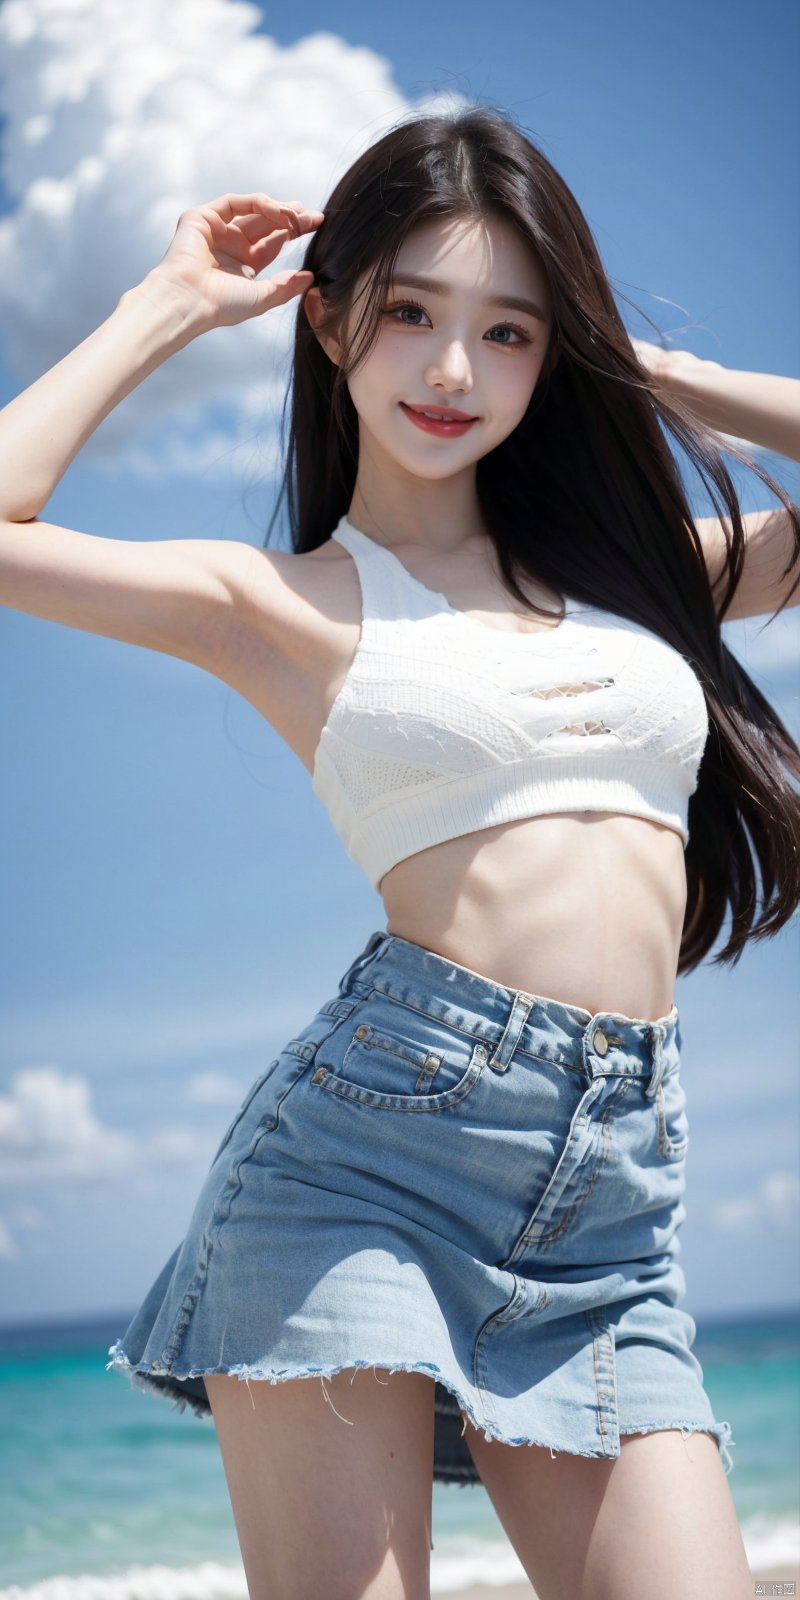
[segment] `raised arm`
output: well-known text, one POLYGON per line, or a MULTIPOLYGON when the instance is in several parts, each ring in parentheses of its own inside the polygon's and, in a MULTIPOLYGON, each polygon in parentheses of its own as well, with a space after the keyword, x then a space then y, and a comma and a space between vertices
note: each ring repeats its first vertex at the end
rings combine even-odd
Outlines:
POLYGON ((718 363, 682 350, 666 350, 647 341, 632 339, 632 343, 640 360, 669 391, 685 401, 701 422, 717 431, 737 437, 800 462, 800 379, 780 375, 727 368, 718 363))
MULTIPOLYGON (((667 350, 635 338, 632 342, 641 362, 668 392, 678 395, 705 426, 800 461, 800 380, 785 376, 727 368, 682 350, 667 350)), ((796 519, 784 507, 744 513, 741 518, 745 539, 744 559, 734 594, 729 598, 727 562, 732 534, 729 520, 711 516, 694 518, 721 620, 727 621, 774 613, 781 609, 800 605, 800 538, 796 519)))
POLYGON ((111 410, 159 365, 201 333, 253 317, 307 290, 313 274, 291 268, 259 282, 257 276, 291 236, 317 227, 323 216, 296 202, 280 203, 265 195, 230 195, 183 212, 174 239, 161 263, 122 296, 112 314, 78 346, 0 411, 0 603, 53 621, 157 649, 207 664, 229 607, 243 556, 252 556, 251 547, 221 540, 129 541, 80 533, 38 520, 39 514, 75 455, 111 410))

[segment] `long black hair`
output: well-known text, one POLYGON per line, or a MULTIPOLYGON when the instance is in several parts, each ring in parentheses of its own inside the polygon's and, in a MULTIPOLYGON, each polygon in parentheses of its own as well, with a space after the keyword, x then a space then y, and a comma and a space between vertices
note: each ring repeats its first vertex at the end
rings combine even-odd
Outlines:
MULTIPOLYGON (((718 436, 702 425, 679 399, 663 391, 637 356, 621 317, 589 225, 573 194, 542 152, 504 113, 474 104, 464 109, 402 121, 366 150, 337 183, 302 260, 322 292, 324 315, 316 330, 342 333, 363 274, 368 285, 341 364, 330 361, 300 304, 296 320, 288 449, 274 520, 286 496, 293 550, 306 553, 325 542, 352 502, 358 459, 358 418, 345 381, 375 343, 398 251, 413 227, 434 218, 477 220, 493 215, 510 222, 535 253, 547 276, 553 303, 552 339, 527 411, 511 434, 476 463, 477 496, 510 595, 539 613, 518 586, 517 574, 529 574, 557 591, 646 626, 682 653, 699 677, 709 710, 709 734, 689 808, 689 842, 686 849, 687 897, 678 972, 692 971, 712 948, 730 906, 731 936, 714 961, 736 964, 748 939, 775 935, 800 903, 800 798, 789 778, 800 778, 800 750, 775 711, 722 640, 720 626, 738 583, 746 546, 740 507, 718 436), (717 610, 699 536, 667 435, 672 435, 696 466, 717 514, 730 517, 725 593, 717 610), (760 871, 763 902, 759 917, 755 863, 760 871)), ((754 471, 785 506, 796 538, 789 572, 800 562, 800 510, 758 462, 732 443, 724 448, 754 471)))

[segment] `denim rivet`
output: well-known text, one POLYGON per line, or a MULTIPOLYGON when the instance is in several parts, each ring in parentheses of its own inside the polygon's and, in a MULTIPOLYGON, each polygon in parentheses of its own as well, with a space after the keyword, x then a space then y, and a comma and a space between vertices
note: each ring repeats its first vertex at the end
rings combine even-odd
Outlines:
POLYGON ((369 1034, 369 1029, 367 1025, 360 1025, 355 1031, 355 1037, 361 1039, 365 1038, 369 1034))

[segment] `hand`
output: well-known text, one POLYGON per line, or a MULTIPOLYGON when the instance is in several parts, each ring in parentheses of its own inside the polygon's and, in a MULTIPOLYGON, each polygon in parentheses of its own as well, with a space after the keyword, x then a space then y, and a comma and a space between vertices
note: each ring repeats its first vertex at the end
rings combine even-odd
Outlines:
POLYGON ((722 371, 721 364, 694 355, 688 351, 667 349, 647 341, 632 338, 631 342, 639 360, 665 388, 676 387, 684 376, 689 378, 700 369, 715 368, 722 371))
POLYGON ((310 270, 286 269, 258 282, 257 275, 274 260, 287 240, 318 228, 325 213, 305 207, 300 201, 280 202, 263 193, 243 194, 228 193, 209 203, 190 207, 180 215, 175 236, 161 262, 146 277, 151 287, 166 286, 196 301, 200 329, 230 326, 256 316, 306 291, 315 279, 310 270))

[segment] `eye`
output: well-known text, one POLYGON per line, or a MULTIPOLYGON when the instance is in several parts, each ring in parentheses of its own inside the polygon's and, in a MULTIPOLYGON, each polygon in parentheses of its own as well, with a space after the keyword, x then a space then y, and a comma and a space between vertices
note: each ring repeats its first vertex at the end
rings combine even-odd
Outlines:
MULTIPOLYGON (((412 300, 384 308, 384 315, 388 317, 411 310, 416 310, 422 312, 424 316, 428 315, 424 307, 418 302, 412 300)), ((510 322, 497 325, 489 331, 493 333, 498 331, 515 333, 521 343, 530 343, 530 338, 525 329, 516 323, 510 322)), ((516 345, 505 340, 491 340, 494 342, 512 348, 516 345)), ((401 325, 415 327, 421 326, 420 322, 405 322, 401 325)))
MULTIPOLYGON (((492 332, 498 331, 513 332, 517 333, 522 343, 529 343, 530 339, 525 330, 515 323, 498 324, 495 329, 489 330, 492 332)), ((504 340, 499 342, 504 343, 509 342, 504 340)))
MULTIPOLYGON (((386 307, 384 313, 388 316, 398 312, 402 312, 410 310, 418 310, 427 315, 422 306, 417 302, 408 302, 399 305, 386 307)), ((420 324, 416 322, 404 324, 410 326, 419 326, 420 324)))

